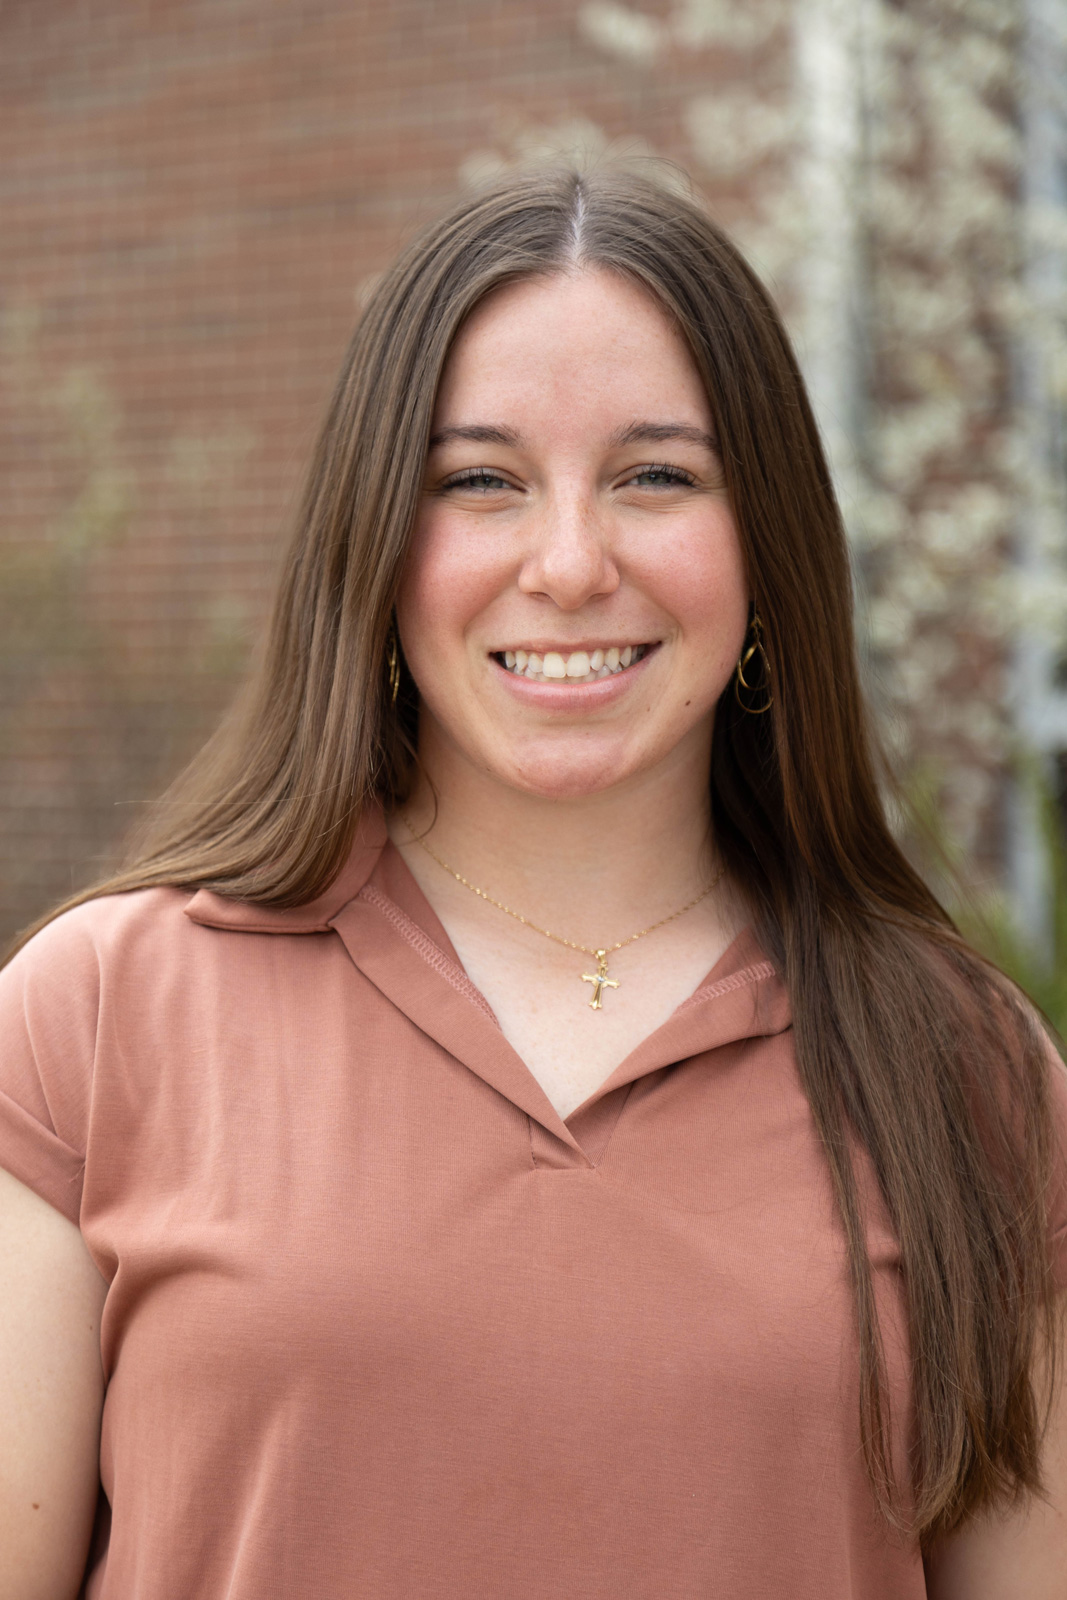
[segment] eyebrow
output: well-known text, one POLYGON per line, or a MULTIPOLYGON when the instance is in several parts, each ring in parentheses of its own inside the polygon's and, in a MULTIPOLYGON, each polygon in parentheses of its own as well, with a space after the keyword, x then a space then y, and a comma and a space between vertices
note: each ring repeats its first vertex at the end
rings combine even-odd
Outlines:
MULTIPOLYGON (((607 441, 612 448, 620 448, 630 444, 643 442, 656 443, 677 440, 697 444, 714 452, 719 448, 713 434, 687 424, 675 422, 656 423, 645 421, 638 421, 616 431, 607 441)), ((512 429, 491 425, 471 424, 450 426, 439 429, 429 438, 430 449, 452 442, 494 444, 510 448, 522 448, 522 437, 512 429)))
POLYGON ((520 448, 522 443, 521 437, 513 430, 498 426, 473 424, 443 427, 432 434, 429 440, 429 447, 434 448, 447 443, 459 441, 464 442, 494 444, 512 448, 520 448))
POLYGON ((638 442, 666 442, 677 440, 698 444, 712 451, 719 449, 713 434, 687 424, 675 422, 657 423, 638 421, 614 433, 609 442, 615 448, 638 442))

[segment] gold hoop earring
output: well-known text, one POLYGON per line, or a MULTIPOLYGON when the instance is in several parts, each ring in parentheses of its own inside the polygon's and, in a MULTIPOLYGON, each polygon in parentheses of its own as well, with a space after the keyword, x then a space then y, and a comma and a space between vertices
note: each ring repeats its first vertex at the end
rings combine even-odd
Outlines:
POLYGON ((751 715, 763 715, 772 707, 773 701, 769 686, 771 680, 770 661, 762 641, 762 623, 758 613, 754 611, 750 627, 752 640, 743 651, 735 669, 735 697, 742 710, 751 715), (745 669, 756 654, 762 662, 762 682, 756 686, 745 679, 745 669), (766 693, 765 704, 756 706, 745 703, 741 697, 741 688, 750 694, 766 693))
POLYGON ((398 640, 395 621, 391 621, 390 626, 387 648, 388 679, 391 693, 391 703, 395 706, 398 696, 400 685, 400 670, 398 640))

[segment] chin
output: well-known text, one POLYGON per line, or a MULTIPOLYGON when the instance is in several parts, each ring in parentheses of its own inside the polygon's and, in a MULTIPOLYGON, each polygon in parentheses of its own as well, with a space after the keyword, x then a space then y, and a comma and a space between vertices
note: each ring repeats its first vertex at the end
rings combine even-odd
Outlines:
POLYGON ((540 753, 536 756, 518 757, 503 770, 496 766, 496 775, 510 786, 546 800, 575 800, 601 793, 633 776, 639 765, 630 758, 625 760, 615 757, 558 752, 552 755, 540 753))

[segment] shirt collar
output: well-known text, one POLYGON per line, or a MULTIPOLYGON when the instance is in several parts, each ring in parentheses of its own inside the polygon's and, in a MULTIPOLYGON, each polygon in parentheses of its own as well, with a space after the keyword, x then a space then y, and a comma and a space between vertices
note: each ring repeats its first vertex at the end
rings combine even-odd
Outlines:
POLYGON ((384 815, 380 808, 372 808, 360 819, 350 853, 341 871, 325 891, 314 900, 298 906, 283 907, 226 897, 208 889, 198 889, 185 908, 185 914, 198 924, 216 929, 284 934, 316 933, 329 931, 331 921, 359 892, 373 872, 387 838, 384 815))

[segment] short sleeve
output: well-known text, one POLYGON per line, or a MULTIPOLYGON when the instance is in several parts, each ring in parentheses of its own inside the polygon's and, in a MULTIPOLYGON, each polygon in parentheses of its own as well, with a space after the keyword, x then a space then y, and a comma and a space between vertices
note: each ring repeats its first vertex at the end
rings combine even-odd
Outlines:
POLYGON ((35 936, 0 973, 0 1165, 75 1223, 79 1221, 99 1006, 99 967, 87 905, 61 916, 35 936))

